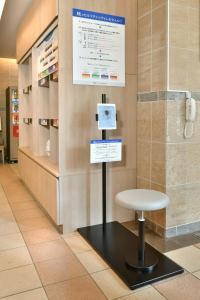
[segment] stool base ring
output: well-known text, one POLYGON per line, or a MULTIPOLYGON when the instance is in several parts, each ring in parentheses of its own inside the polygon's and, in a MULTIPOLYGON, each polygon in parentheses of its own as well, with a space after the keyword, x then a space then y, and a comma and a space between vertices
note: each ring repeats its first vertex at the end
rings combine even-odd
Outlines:
POLYGON ((137 256, 135 257, 131 256, 127 256, 125 257, 125 261, 128 266, 129 267, 135 269, 133 270, 141 271, 145 271, 149 272, 153 271, 156 266, 157 265, 159 260, 158 259, 153 253, 146 251, 144 257, 144 263, 140 262, 137 256))

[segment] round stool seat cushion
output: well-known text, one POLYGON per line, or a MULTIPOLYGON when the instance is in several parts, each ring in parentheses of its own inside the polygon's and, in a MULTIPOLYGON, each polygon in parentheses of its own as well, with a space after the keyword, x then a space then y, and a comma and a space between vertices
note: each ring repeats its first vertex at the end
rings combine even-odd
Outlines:
POLYGON ((131 190, 126 190, 121 192, 116 195, 116 202, 121 206, 126 208, 135 210, 140 211, 152 211, 161 209, 167 207, 169 203, 169 199, 167 195, 163 193, 157 191, 146 189, 129 189, 131 190))

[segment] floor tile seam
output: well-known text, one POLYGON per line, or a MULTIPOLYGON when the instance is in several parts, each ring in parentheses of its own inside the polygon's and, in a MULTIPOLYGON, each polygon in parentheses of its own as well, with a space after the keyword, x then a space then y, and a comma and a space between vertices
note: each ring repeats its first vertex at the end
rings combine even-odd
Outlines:
POLYGON ((15 164, 9 164, 9 167, 13 174, 14 171, 15 175, 16 176, 18 177, 16 178, 20 178, 20 175, 18 167, 18 162, 15 164))
MULTIPOLYGON (((5 191, 6 191, 8 196, 12 196, 10 195, 18 193, 21 194, 18 196, 27 196, 28 194, 28 193, 26 190, 25 191, 23 186, 18 186, 14 188, 12 187, 7 187, 9 186, 5 187, 5 191)), ((22 202, 21 200, 20 202, 22 202)))
POLYGON ((73 251, 71 247, 67 244, 67 242, 63 239, 66 244, 69 248, 71 252, 71 253, 78 261, 81 265, 86 271, 88 275, 90 275, 89 271, 87 269, 84 265, 80 260, 78 256, 76 255, 78 254, 87 253, 85 252, 90 252, 94 251, 96 253, 94 250, 95 249, 89 249, 85 251, 77 253, 73 251))
MULTIPOLYGON (((78 252, 74 252, 70 246, 68 244, 68 246, 72 252, 73 252, 75 256, 86 253, 93 251, 91 250, 95 251, 96 250, 90 249, 84 251, 78 252)), ((98 253, 97 252, 97 254, 98 254, 98 253)))
MULTIPOLYGON (((15 234, 20 233, 22 233, 19 231, 21 230, 10 233, 6 234, 5 233, 3 234, 0 233, 0 237, 7 236, 5 235, 9 235, 12 234, 10 235, 17 233, 15 234)), ((6 224, 6 222, 4 223, 0 223, 0 226, 2 224, 6 224)), ((18 229, 19 229, 19 228, 18 227, 18 229)))
POLYGON ((7 296, 0 297, 0 299, 4 299, 5 298, 6 299, 12 296, 19 295, 27 292, 36 290, 41 289, 43 289, 46 295, 46 292, 43 287, 44 286, 39 286, 41 287, 37 287, 32 289, 30 289, 20 292, 16 292, 18 293, 11 294, 7 296))
POLYGON ((17 249, 22 248, 26 248, 28 250, 26 245, 22 245, 24 246, 20 246, 12 248, 8 248, 1 250, 0 249, 0 254, 6 251, 16 250, 17 249))
POLYGON ((105 298, 109 300, 109 299, 105 293, 104 292, 102 288, 101 290, 101 288, 97 283, 92 277, 89 273, 89 275, 90 277, 93 282, 98 289, 105 297, 105 298))
MULTIPOLYGON (((34 261, 33 261, 33 266, 34 266, 35 271, 37 275, 40 282, 41 286, 43 288, 43 283, 42 283, 42 279, 41 279, 40 275, 36 267, 34 261)), ((46 293, 46 290, 45 293, 46 293)), ((31 254, 30 255, 31 256, 31 254)), ((32 257, 31 258, 32 258, 32 257)), ((32 259, 33 260, 33 259, 32 259)))
MULTIPOLYGON (((84 251, 78 252, 72 252, 76 255, 78 255, 88 252, 96 252, 94 253, 99 255, 94 248, 92 248, 84 251)), ((67 244, 68 246, 71 250, 72 251, 73 251, 71 247, 67 244)))
MULTIPOLYGON (((168 300, 168 298, 160 291, 158 290, 160 289, 156 288, 156 286, 152 286, 163 298, 164 296, 164 299, 168 300)), ((162 283, 162 279, 161 282, 159 283, 162 283)))
POLYGON ((62 239, 58 238, 49 240, 35 243, 30 243, 30 244, 26 242, 26 241, 23 234, 22 234, 25 241, 27 247, 32 246, 34 246, 38 245, 52 242, 56 241, 60 241, 62 239))
MULTIPOLYGON (((22 235, 20 231, 20 230, 12 233, 8 233, 6 234, 4 233, 5 234, 0 234, 0 238, 4 236, 9 236, 10 235, 21 234, 22 235)), ((0 223, 0 226, 2 224, 6 224, 7 222, 3 223, 0 223)), ((16 224, 17 226, 17 223, 16 224)), ((18 227, 18 229, 19 229, 19 228, 18 227)))
MULTIPOLYGON (((33 262, 34 264, 33 259, 30 252, 26 242, 24 238, 23 233, 21 230, 20 225, 19 227, 18 222, 15 217, 14 212, 13 214, 15 221, 16 224, 19 230, 19 232, 20 232, 25 245, 25 247, 26 247, 29 254, 31 258, 32 264, 33 262)), ((13 213, 12 207, 10 205, 9 203, 9 205, 11 208, 11 209, 13 213)), ((7 198, 6 194, 5 193, 4 191, 4 193, 6 197, 7 198)))
POLYGON ((93 248, 86 250, 78 252, 74 251, 72 247, 63 239, 64 241, 70 249, 74 254, 76 256, 78 254, 80 254, 91 251, 91 250, 95 251, 93 248))
MULTIPOLYGON (((27 243, 27 242, 24 238, 23 232, 22 231, 22 235, 26 245, 28 248, 34 246, 44 244, 53 242, 58 241, 62 241, 62 239, 60 238, 49 240, 36 243, 30 243, 32 244, 27 243)), ((66 244, 65 246, 67 246, 66 244)))
POLYGON ((23 229, 22 233, 24 235, 22 236, 27 235, 27 233, 33 232, 32 233, 40 231, 47 231, 52 233, 58 236, 57 238, 53 238, 53 240, 57 240, 58 239, 60 240, 61 238, 59 234, 56 230, 56 229, 49 227, 47 227, 43 228, 32 229, 25 231, 23 229))
POLYGON ((16 221, 15 215, 11 206, 9 202, 5 191, 3 185, 2 187, 2 183, 1 186, 3 190, 5 197, 10 208, 15 221, 15 225, 16 225, 19 231, 19 233, 21 233, 23 241, 24 241, 25 245, 26 245, 23 235, 18 224, 17 219, 16 221))
POLYGON ((20 229, 17 221, 12 208, 9 202, 5 191, 2 185, 1 185, 7 200, 12 212, 15 222, 20 232, 22 231, 20 229))
MULTIPOLYGON (((96 283, 95 284, 104 295, 106 298, 106 299, 113 300, 119 299, 119 297, 117 298, 111 298, 113 299, 108 298, 106 294, 104 293, 103 288, 102 290, 100 285, 98 285, 98 284, 91 276, 92 280, 96 283)), ((130 290, 130 293, 128 293, 122 296, 120 296, 120 298, 127 297, 133 294, 134 294, 133 290, 130 290)), ((129 287, 127 286, 126 286, 127 288, 129 287)))
MULTIPOLYGON (((22 199, 18 200, 20 199, 16 200, 17 199, 13 200, 14 199, 10 196, 6 196, 8 197, 8 201, 10 205, 22 203, 26 202, 29 203, 33 201, 33 199, 30 199, 30 194, 29 196, 29 200, 25 199, 27 200, 20 200, 22 199)), ((28 195, 24 196, 27 197, 27 196, 28 195)), ((22 197, 24 197, 23 195, 22 197)))
MULTIPOLYGON (((111 268, 106 262, 105 260, 104 262, 104 259, 101 258, 99 254, 94 250, 96 249, 91 248, 91 249, 81 252, 77 253, 73 252, 74 256, 77 258, 81 265, 85 268, 89 275, 93 274, 106 270, 111 269, 111 268), (95 272, 89 272, 82 262, 81 261, 78 256, 80 254, 89 253, 87 252, 91 252, 99 256, 101 260, 102 259, 103 261, 103 262, 107 264, 107 267, 104 267, 106 268, 95 272)), ((72 251, 71 247, 70 250, 72 251)))
MULTIPOLYGON (((19 225, 20 220, 18 221, 15 216, 14 210, 10 204, 9 202, 9 206, 10 206, 12 211, 17 225, 20 232, 22 236, 23 242, 24 240, 25 247, 26 247, 31 259, 32 263, 33 264, 36 271, 40 280, 41 283, 41 279, 38 273, 35 265, 34 262, 33 258, 30 251, 27 243, 25 239, 24 238, 24 231, 22 231, 19 225)), ((4 193, 6 196, 5 192, 4 193)), ((28 219, 30 219, 29 217, 28 219)))
MULTIPOLYGON (((42 225, 43 226, 37 229, 34 229, 22 230, 20 226, 23 226, 23 224, 19 224, 20 222, 21 221, 18 222, 16 221, 17 224, 22 235, 23 235, 24 232, 27 232, 37 230, 49 228, 49 224, 50 226, 54 226, 50 223, 49 222, 48 226, 42 225), (46 227, 43 227, 44 226, 46 227)), ((37 217, 35 218, 31 218, 34 219, 40 219, 40 217, 37 217)), ((45 217, 41 217, 42 218, 48 219, 45 217)))
POLYGON ((87 272, 91 275, 95 274, 108 270, 112 270, 113 272, 113 269, 109 266, 104 269, 99 270, 94 272, 89 272, 89 271, 87 272))
POLYGON ((199 278, 196 274, 195 276, 195 273, 200 271, 200 268, 199 270, 192 273, 189 273, 194 277, 195 277, 196 280, 197 278, 200 282, 200 276, 199 278))
POLYGON ((88 274, 82 274, 84 275, 79 275, 71 277, 67 279, 63 279, 63 280, 52 282, 53 283, 43 284, 41 277, 40 279, 42 283, 42 287, 44 288, 48 286, 61 283, 70 281, 71 280, 77 279, 90 275, 88 274))
MULTIPOLYGON (((42 227, 38 229, 34 229, 22 230, 19 232, 24 233, 37 230, 43 229, 47 229, 50 227, 46 226, 48 227, 42 227)), ((25 225, 20 225, 22 224, 18 225, 21 230, 20 226, 24 226, 25 225)))
POLYGON ((53 258, 43 260, 35 261, 32 255, 31 254, 30 250, 28 249, 31 257, 33 261, 34 264, 49 260, 54 259, 61 258, 66 256, 66 254, 53 258))
MULTIPOLYGON (((15 217, 16 221, 18 222, 16 223, 22 222, 27 220, 31 220, 36 218, 34 217, 27 217, 20 219, 22 218, 19 219, 15 217)), ((13 215, 15 216, 15 214, 13 215)), ((41 217, 42 217, 42 216, 41 215, 41 217)))
POLYGON ((81 262, 78 257, 77 254, 80 254, 91 251, 92 250, 83 251, 85 252, 77 253, 73 252, 71 248, 69 246, 68 244, 67 246, 71 252, 71 253, 81 264, 81 266, 82 264, 85 269, 85 267, 81 262))
POLYGON ((178 278, 184 277, 192 273, 189 272, 187 271, 185 272, 184 272, 180 274, 175 275, 164 279, 162 279, 157 282, 152 283, 151 286, 154 287, 159 293, 159 289, 157 287, 162 284, 169 282, 173 280, 176 280, 178 278))
MULTIPOLYGON (((188 270, 184 268, 184 270, 188 271, 188 273, 192 274, 196 272, 200 271, 200 270, 199 266, 197 269, 192 270, 188 270)), ((200 278, 199 277, 199 279, 200 279, 200 278)))
MULTIPOLYGON (((42 283, 40 276, 35 265, 35 263, 33 257, 34 256, 32 256, 27 243, 25 239, 24 238, 23 232, 18 224, 18 221, 15 219, 18 227, 21 234, 26 247, 29 254, 31 258, 32 262, 33 265, 37 275, 41 284, 41 286, 43 286, 42 283)), ((15 218, 15 216, 13 217, 15 218)), ((12 210, 12 207, 11 208, 12 210)), ((46 291, 45 292, 46 294, 46 291)))
MULTIPOLYGON (((99 285, 98 284, 94 279, 92 276, 92 274, 90 274, 91 279, 95 282, 95 285, 99 288, 101 292, 105 295, 106 299, 113 300, 117 299, 120 297, 116 298, 109 299, 104 292, 102 288, 101 290, 101 286, 99 285)), ((119 296, 122 298, 126 296, 129 296, 133 294, 134 293, 133 290, 130 290, 130 293, 126 294, 127 295, 119 296)), ((116 276, 122 281, 122 279, 115 273, 113 269, 110 268, 105 270, 109 270, 113 271, 116 276)), ((127 288, 129 287, 124 283, 127 288)), ((104 271, 103 269, 102 271, 104 271)), ((99 273, 98 271, 97 273, 99 273)))
MULTIPOLYGON (((101 272, 102 271, 104 271, 110 269, 112 268, 108 265, 109 266, 104 269, 94 272, 89 272, 87 269, 76 254, 73 253, 82 266, 86 269, 87 273, 90 275, 101 272)), ((96 251, 92 249, 92 250, 87 251, 83 252, 80 253, 83 254, 81 253, 91 252, 95 252, 95 255, 96 253, 99 257, 99 255, 96 251)), ((100 257, 103 261, 104 262, 107 264, 104 260, 100 257)))
POLYGON ((15 270, 28 266, 34 266, 35 269, 34 263, 32 262, 33 263, 29 263, 22 265, 21 265, 14 267, 2 270, 0 270, 0 274, 4 272, 11 271, 11 270, 15 270))
POLYGON ((155 289, 160 295, 164 297, 164 299, 168 300, 165 296, 160 293, 157 289, 150 284, 148 285, 150 286, 145 286, 138 289, 137 288, 131 291, 133 292, 124 296, 122 296, 112 299, 113 300, 118 300, 122 299, 127 296, 129 296, 133 294, 135 294, 139 292, 142 292, 151 288, 155 289))
MULTIPOLYGON (((18 211, 22 212, 28 210, 26 209, 15 209, 15 212, 20 212, 18 211)), ((32 208, 28 208, 31 209, 36 208, 34 207, 32 208)), ((11 205, 11 207, 12 207, 12 206, 11 205)))
POLYGON ((45 228, 31 229, 27 231, 22 231, 25 232, 31 232, 40 231, 45 229, 46 230, 51 231, 58 234, 60 239, 61 238, 62 238, 57 230, 53 227, 51 228, 50 226, 49 228, 47 227, 45 228))
MULTIPOLYGON (((11 206, 11 208, 14 212, 15 216, 16 214, 17 216, 19 211, 22 212, 23 212, 23 214, 28 211, 35 212, 33 211, 37 211, 38 215, 38 216, 31 217, 29 216, 30 217, 25 217, 25 218, 22 216, 15 218, 18 219, 20 220, 18 221, 23 221, 25 219, 31 219, 45 217, 47 219, 48 219, 48 215, 44 213, 46 212, 42 210, 39 206, 39 205, 35 207, 22 210, 16 210, 16 212, 11 206)), ((33 201, 35 200, 32 200, 29 202, 33 201)))
MULTIPOLYGON (((36 264, 49 261, 54 260, 60 259, 66 257, 71 256, 67 254, 66 256, 66 254, 58 257, 47 259, 42 260, 38 261, 33 261, 34 264, 36 264)), ((74 257, 73 253, 72 254, 74 257)), ((78 261, 81 263, 79 260, 78 261)))
POLYGON ((83 274, 85 275, 80 275, 75 277, 59 281, 54 283, 43 285, 43 284, 42 282, 42 286, 45 290, 46 287, 52 286, 56 284, 64 283, 78 278, 81 279, 79 278, 89 277, 89 274, 83 274))

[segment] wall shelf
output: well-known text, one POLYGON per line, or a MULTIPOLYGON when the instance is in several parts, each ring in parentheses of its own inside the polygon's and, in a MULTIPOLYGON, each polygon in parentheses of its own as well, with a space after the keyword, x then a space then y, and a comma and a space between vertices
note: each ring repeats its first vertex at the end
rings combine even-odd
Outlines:
POLYGON ((51 127, 50 126, 50 119, 40 119, 37 121, 40 123, 38 124, 47 128, 51 127))
POLYGON ((49 88, 49 76, 47 76, 43 78, 38 81, 38 85, 41 87, 44 87, 49 88))
POLYGON ((23 94, 29 94, 29 86, 28 86, 23 89, 23 94))
POLYGON ((50 80, 56 82, 58 82, 58 71, 55 72, 50 75, 50 80))
POLYGON ((32 118, 23 118, 23 123, 27 125, 33 124, 32 123, 32 118))
POLYGON ((58 129, 59 127, 59 123, 58 119, 51 119, 51 126, 58 129))
POLYGON ((29 94, 30 91, 31 93, 32 89, 32 85, 30 85, 26 87, 23 89, 23 94, 29 94))

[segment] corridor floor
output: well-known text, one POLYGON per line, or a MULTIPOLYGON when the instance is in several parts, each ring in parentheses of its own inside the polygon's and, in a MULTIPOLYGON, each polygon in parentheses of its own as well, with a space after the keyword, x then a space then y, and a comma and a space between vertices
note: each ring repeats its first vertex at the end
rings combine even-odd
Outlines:
POLYGON ((147 232, 147 240, 162 251, 169 251, 165 254, 184 267, 185 271, 183 274, 134 291, 129 290, 113 271, 109 267, 80 236, 77 232, 65 235, 60 235, 39 207, 18 177, 16 165, 0 165, 0 299, 15 300, 100 300, 107 299, 136 300, 178 300, 200 300, 200 238, 196 235, 184 236, 179 238, 166 241, 147 232))

